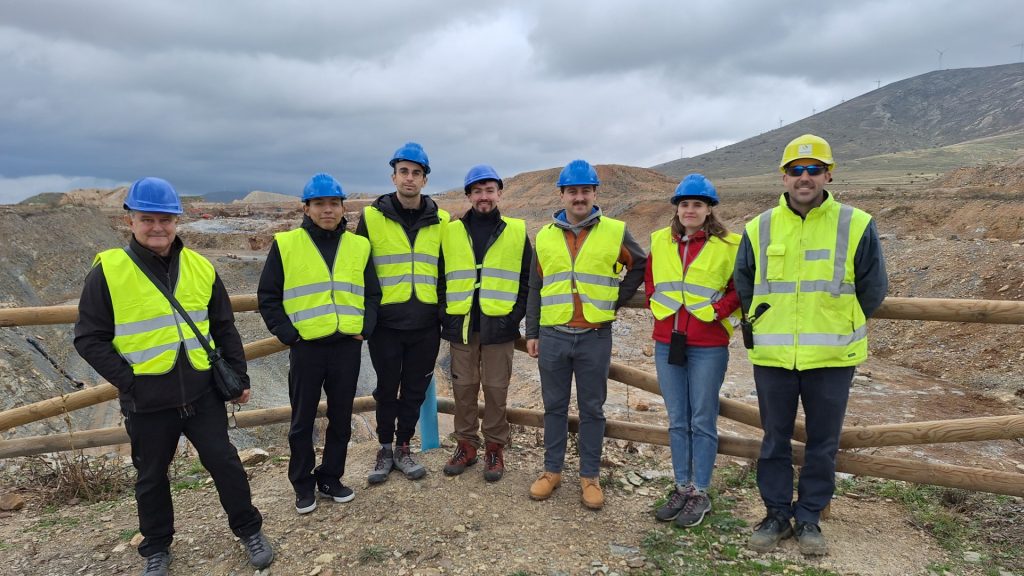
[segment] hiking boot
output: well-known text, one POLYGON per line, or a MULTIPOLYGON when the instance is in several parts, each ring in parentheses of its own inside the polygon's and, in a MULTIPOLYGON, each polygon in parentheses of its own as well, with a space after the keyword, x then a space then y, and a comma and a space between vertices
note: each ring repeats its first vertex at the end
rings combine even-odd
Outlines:
POLYGON ((530 497, 535 500, 546 500, 552 495, 553 491, 559 487, 561 480, 561 474, 552 472, 545 471, 538 479, 533 482, 530 488, 530 497))
POLYGON ((699 525, 703 520, 706 514, 711 511, 712 507, 710 498, 706 492, 702 491, 694 491, 687 500, 681 511, 674 521, 677 527, 693 527, 699 525))
POLYGON ((759 524, 754 527, 754 531, 748 542, 748 547, 753 551, 760 553, 768 552, 774 549, 780 541, 788 538, 793 535, 793 529, 788 519, 769 513, 759 524))
POLYGON ((500 480, 503 476, 504 471, 503 448, 502 444, 492 443, 486 443, 484 477, 487 482, 494 482, 500 480))
POLYGON ((694 488, 690 485, 685 488, 681 488, 677 487, 672 490, 666 503, 655 511, 656 520, 667 522, 674 520, 677 517, 689 498, 692 496, 694 488))
POLYGON ((296 494, 295 505, 296 512, 301 515, 309 513, 315 510, 317 506, 316 498, 314 493, 311 491, 307 493, 296 494))
POLYGON ((345 486, 339 482, 337 483, 319 482, 317 489, 321 497, 333 499, 334 502, 343 503, 349 502, 354 499, 355 494, 353 490, 345 486))
POLYGON ((394 461, 394 467, 404 473, 407 479, 412 480, 417 480, 422 478, 426 475, 426 471, 425 467, 414 459, 411 449, 408 443, 397 446, 394 461))
POLYGON ((602 489, 599 483, 598 477, 586 478, 588 477, 581 477, 581 500, 585 507, 594 510, 598 510, 602 508, 604 503, 604 498, 602 489))
POLYGON ((268 567, 273 561, 275 557, 274 549, 261 530, 252 535, 241 539, 246 549, 249 559, 250 564, 257 569, 262 569, 268 567))
POLYGON ((454 476, 459 475, 464 472, 467 467, 477 462, 477 448, 470 443, 464 440, 459 440, 454 453, 443 469, 443 473, 448 476, 454 476))
POLYGON ((151 555, 145 558, 146 564, 142 576, 168 576, 169 565, 171 561, 170 553, 166 551, 162 551, 151 555))
POLYGON ((380 484, 386 481, 390 473, 394 466, 394 458, 393 449, 382 447, 377 451, 375 466, 368 476, 368 482, 371 484, 380 484))
POLYGON ((796 522, 795 535, 798 541, 799 549, 803 555, 820 556, 827 554, 828 550, 827 543, 818 525, 808 522, 796 522))

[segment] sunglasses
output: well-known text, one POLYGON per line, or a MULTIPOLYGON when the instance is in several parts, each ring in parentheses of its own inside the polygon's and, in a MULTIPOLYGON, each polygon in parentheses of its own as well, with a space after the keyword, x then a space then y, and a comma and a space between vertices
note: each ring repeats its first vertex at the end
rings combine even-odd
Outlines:
POLYGON ((827 167, 820 165, 809 165, 805 166, 801 165, 788 166, 786 173, 792 177, 801 177, 805 172, 810 176, 817 176, 827 171, 827 167))

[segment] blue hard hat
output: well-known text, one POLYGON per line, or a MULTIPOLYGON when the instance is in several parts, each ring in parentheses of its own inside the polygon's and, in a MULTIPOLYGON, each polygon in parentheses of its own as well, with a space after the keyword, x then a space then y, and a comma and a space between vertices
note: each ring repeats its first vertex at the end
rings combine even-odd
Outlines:
POLYGON ((123 205, 124 209, 145 212, 177 214, 182 214, 183 211, 179 196, 170 183, 163 179, 152 177, 147 177, 136 181, 131 185, 123 205))
POLYGON ((410 161, 419 164, 423 167, 425 175, 430 173, 429 160, 425 152, 420 144, 413 142, 408 142, 394 152, 393 158, 388 162, 393 169, 397 162, 402 161, 410 161))
POLYGON ((570 162, 565 167, 560 173, 557 184, 560 187, 576 185, 592 185, 597 186, 600 184, 596 170, 585 160, 578 159, 570 162))
POLYGON ((347 195, 343 190, 339 182, 329 174, 325 173, 318 173, 311 178, 306 184, 303 190, 302 201, 306 202, 314 198, 329 197, 334 197, 342 199, 347 199, 347 195))
POLYGON ((467 174, 464 181, 464 190, 467 195, 470 191, 471 186, 475 183, 487 180, 493 180, 497 182, 499 190, 503 188, 503 182, 493 167, 482 163, 471 168, 467 174))
POLYGON ((694 198, 706 201, 709 205, 714 206, 719 203, 719 198, 715 186, 704 175, 697 173, 686 175, 676 188, 674 194, 671 198, 672 204, 678 204, 683 198, 694 198))

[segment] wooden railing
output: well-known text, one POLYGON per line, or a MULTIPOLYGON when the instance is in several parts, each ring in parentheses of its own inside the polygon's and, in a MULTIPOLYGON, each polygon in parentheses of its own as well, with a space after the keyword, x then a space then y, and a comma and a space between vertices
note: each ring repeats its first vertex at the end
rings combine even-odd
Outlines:
MULTIPOLYGON (((1013 473, 852 452, 847 449, 923 444, 1024 438, 1024 415, 978 417, 940 421, 844 427, 840 437, 840 452, 837 457, 837 471, 855 474, 1024 497, 1024 474, 1013 473)), ((873 318, 1015 324, 1024 324, 1024 302, 899 298, 887 298, 873 318)), ((125 443, 129 440, 123 427, 107 428, 0 441, 0 458, 97 447, 125 443)), ((0 412, 0 432, 46 418, 60 415, 116 398, 117 389, 105 383, 87 389, 0 412)), ((72 306, 0 309, 0 326, 36 325, 69 323, 77 320, 77 308, 72 306)), ((607 420, 605 436, 668 446, 668 431, 663 427, 607 420)), ((650 373, 612 362, 609 373, 611 379, 660 396, 657 378, 650 373)), ((289 421, 290 406, 237 413, 235 419, 238 427, 244 428, 289 421)), ((758 408, 728 398, 720 398, 720 417, 760 428, 758 408)), ((719 453, 756 460, 759 452, 760 440, 720 434, 719 453)), ((251 360, 287 349, 275 338, 266 338, 245 344, 246 358, 251 360)), ((508 414, 509 422, 543 428, 543 412, 510 407, 508 414)), ((801 465, 806 431, 801 421, 795 428, 794 462, 801 465)), ((232 296, 233 309, 237 312, 256 310, 255 295, 232 296)), ((354 412, 370 411, 376 405, 371 397, 355 399, 354 412)), ((438 398, 438 412, 452 414, 455 402, 449 398, 438 398)), ((570 416, 570 430, 576 431, 579 419, 570 416)), ((643 305, 642 294, 630 301, 632 306, 643 305)), ((525 342, 520 339, 516 344, 518 349, 525 350, 525 342)), ((323 416, 326 406, 322 403, 319 411, 323 416)))

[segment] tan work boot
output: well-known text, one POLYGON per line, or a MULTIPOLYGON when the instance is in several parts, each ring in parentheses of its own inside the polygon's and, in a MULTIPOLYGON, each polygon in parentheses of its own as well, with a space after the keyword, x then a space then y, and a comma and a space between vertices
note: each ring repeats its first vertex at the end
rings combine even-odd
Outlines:
POLYGON ((545 471, 538 479, 533 482, 530 488, 530 497, 535 500, 545 500, 550 497, 555 489, 560 485, 561 479, 561 474, 545 471))
POLYGON ((603 492, 597 477, 590 478, 584 477, 580 477, 582 491, 581 496, 581 500, 585 507, 594 510, 598 510, 602 508, 604 503, 604 499, 603 492))

